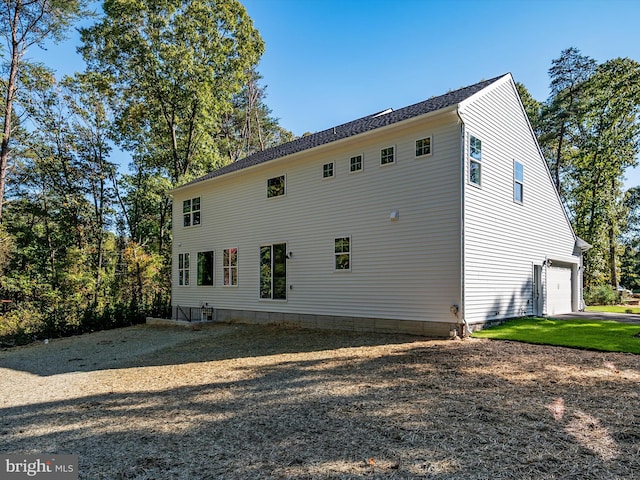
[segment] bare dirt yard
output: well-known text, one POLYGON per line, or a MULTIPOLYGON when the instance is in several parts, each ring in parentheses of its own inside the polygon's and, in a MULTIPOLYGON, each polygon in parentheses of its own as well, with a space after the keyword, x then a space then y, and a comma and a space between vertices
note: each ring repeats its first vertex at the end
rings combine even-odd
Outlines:
POLYGON ((409 336, 297 330, 280 327, 212 325, 197 331, 140 326, 41 343, 0 352, 0 452, 30 454, 50 453, 79 455, 81 479, 415 479, 640 479, 640 356, 594 352, 487 340, 435 341, 409 336))

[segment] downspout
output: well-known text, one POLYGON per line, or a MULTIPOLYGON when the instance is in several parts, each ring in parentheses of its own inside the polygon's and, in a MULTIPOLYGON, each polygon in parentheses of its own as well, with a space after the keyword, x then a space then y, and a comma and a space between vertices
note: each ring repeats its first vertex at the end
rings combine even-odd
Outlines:
POLYGON ((461 149, 460 192, 460 305, 457 310, 458 324, 458 331, 460 336, 464 338, 469 336, 471 332, 467 323, 465 316, 466 305, 465 300, 465 179, 465 168, 466 164, 465 145, 465 124, 463 120, 458 106, 456 113, 460 122, 460 145, 461 149))

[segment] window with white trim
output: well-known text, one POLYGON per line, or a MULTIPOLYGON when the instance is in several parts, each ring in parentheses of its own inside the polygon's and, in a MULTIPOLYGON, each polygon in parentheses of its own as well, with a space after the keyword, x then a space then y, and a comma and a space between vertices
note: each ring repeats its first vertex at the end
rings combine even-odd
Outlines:
POLYGON ((178 284, 181 286, 188 286, 190 283, 190 257, 189 253, 180 253, 178 256, 178 284))
POLYGON ((201 221, 200 210, 200 196, 192 199, 186 200, 183 201, 183 226, 186 227, 200 225, 201 221))
POLYGON ((380 157, 381 165, 386 165, 395 163, 395 146, 392 146, 381 149, 381 153, 380 157))
POLYGON ((223 276, 224 280, 223 282, 225 286, 238 286, 238 248, 229 248, 224 250, 223 255, 223 276))
POLYGON ((432 136, 429 136, 424 138, 416 140, 416 145, 415 156, 418 157, 427 156, 431 155, 432 136))
POLYGON ((331 162, 323 165, 323 178, 332 178, 334 175, 334 164, 335 163, 331 162))
POLYGON ((197 257, 197 286, 214 286, 214 251, 206 251, 204 252, 198 252, 197 257))
POLYGON ((363 169, 363 155, 357 155, 350 158, 350 173, 351 173, 364 170, 363 169))
POLYGON ((514 161, 514 201, 519 203, 523 203, 524 185, 524 165, 518 161, 514 161))
POLYGON ((482 145, 481 140, 474 136, 470 136, 469 145, 469 179, 470 183, 480 186, 481 184, 482 151, 482 145))
POLYGON ((337 271, 351 271, 351 241, 350 237, 340 237, 334 239, 334 269, 337 271))
POLYGON ((260 298, 266 300, 286 300, 287 287, 286 280, 287 263, 286 243, 266 245, 260 247, 260 298))
POLYGON ((280 176, 271 178, 267 180, 267 197, 269 198, 274 197, 281 196, 285 195, 286 191, 285 185, 286 183, 285 174, 280 176))

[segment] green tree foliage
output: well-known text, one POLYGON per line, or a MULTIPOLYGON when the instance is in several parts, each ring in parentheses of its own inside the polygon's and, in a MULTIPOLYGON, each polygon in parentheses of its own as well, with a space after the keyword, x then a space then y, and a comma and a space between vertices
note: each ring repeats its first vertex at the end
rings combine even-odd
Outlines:
POLYGON ((619 239, 628 214, 623 201, 622 184, 625 170, 635 164, 639 151, 640 125, 638 119, 640 100, 640 64, 628 58, 613 59, 598 65, 594 60, 580 54, 579 50, 571 48, 562 52, 549 69, 551 94, 540 110, 540 115, 531 122, 536 124, 542 150, 546 157, 557 189, 569 210, 576 233, 594 246, 585 256, 585 280, 588 288, 606 283, 615 287, 619 282, 619 270, 618 259, 623 250, 619 239))
MULTIPOLYGON (((11 113, 11 155, 14 173, 9 180, 10 198, 0 229, 0 296, 13 302, 9 311, 0 315, 0 337, 21 341, 127 324, 151 315, 166 315, 170 292, 171 203, 167 192, 177 185, 221 165, 293 138, 271 115, 255 67, 263 51, 263 43, 241 4, 235 0, 159 0, 151 3, 134 0, 105 0, 104 16, 95 26, 82 30, 82 52, 88 64, 87 72, 57 81, 45 66, 20 61, 13 101, 20 99, 21 114, 29 114, 31 131, 20 130, 15 109, 11 113), (122 175, 109 159, 113 142, 133 156, 129 174, 122 175)), ((83 11, 85 1, 24 0, 4 3, 7 25, 25 26, 9 14, 13 8, 23 21, 31 17, 24 12, 37 6, 48 9, 41 30, 57 36, 83 11)), ((33 36, 22 46, 38 44, 43 37, 33 36)))
POLYGON ((123 148, 133 153, 138 162, 148 168, 155 168, 174 185, 194 175, 200 175, 221 164, 223 160, 215 145, 222 115, 232 112, 232 99, 247 83, 248 75, 263 53, 263 42, 241 4, 235 0, 158 0, 154 2, 141 2, 137 0, 105 0, 104 5, 105 18, 95 26, 81 31, 83 43, 82 52, 90 70, 104 75, 111 86, 111 97, 115 104, 116 139, 123 148))
POLYGON ((16 127, 14 114, 17 104, 21 104, 20 80, 24 75, 21 71, 28 63, 25 58, 28 48, 35 45, 40 46, 46 40, 61 40, 65 33, 76 20, 88 14, 86 8, 87 0, 3 0, 0 4, 0 32, 5 39, 4 53, 5 57, 4 66, 6 73, 2 82, 4 100, 2 111, 3 115, 2 136, 0 143, 0 222, 2 217, 5 195, 5 186, 12 153, 11 141, 16 127))
POLYGON ((537 123, 541 147, 547 159, 557 191, 562 195, 563 173, 570 167, 573 153, 573 142, 579 137, 578 126, 577 109, 582 97, 585 81, 595 72, 596 62, 589 57, 581 55, 579 50, 575 48, 570 48, 563 51, 560 57, 552 61, 552 66, 549 70, 551 95, 542 107, 537 123))
POLYGON ((293 134, 279 126, 277 120, 271 116, 271 111, 264 102, 266 87, 261 87, 258 83, 261 78, 253 69, 249 75, 247 83, 238 94, 234 95, 232 111, 222 116, 221 128, 220 151, 229 162, 233 162, 259 151, 294 140, 293 134))
POLYGON ((627 221, 624 227, 622 238, 622 244, 624 252, 621 258, 621 284, 628 288, 636 290, 640 290, 640 187, 634 187, 625 192, 624 205, 628 212, 627 221))
POLYGON ((516 81, 516 88, 532 127, 535 133, 538 134, 540 127, 542 108, 542 103, 534 99, 524 84, 516 81))

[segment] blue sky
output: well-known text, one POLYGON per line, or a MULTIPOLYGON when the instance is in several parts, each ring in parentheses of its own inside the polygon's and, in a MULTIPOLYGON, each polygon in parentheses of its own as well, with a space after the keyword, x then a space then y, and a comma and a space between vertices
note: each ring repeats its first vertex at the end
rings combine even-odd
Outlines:
MULTIPOLYGON (((529 89, 535 99, 544 100, 548 94, 548 72, 552 59, 557 58, 562 50, 573 46, 599 62, 618 57, 628 57, 640 61, 640 2, 632 0, 243 0, 243 4, 265 41, 266 49, 259 67, 267 92, 266 102, 283 127, 299 135, 324 129, 391 107, 395 109, 468 85, 509 72, 529 89)), ((50 48, 43 54, 35 50, 30 54, 62 74, 83 69, 82 59, 74 52, 79 38, 72 34, 67 42, 50 48)), ((627 173, 627 187, 640 185, 640 167, 627 173)))

